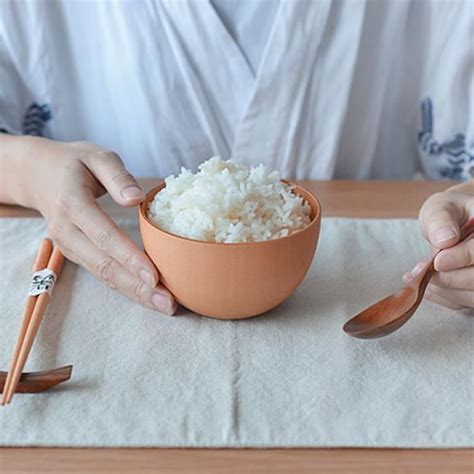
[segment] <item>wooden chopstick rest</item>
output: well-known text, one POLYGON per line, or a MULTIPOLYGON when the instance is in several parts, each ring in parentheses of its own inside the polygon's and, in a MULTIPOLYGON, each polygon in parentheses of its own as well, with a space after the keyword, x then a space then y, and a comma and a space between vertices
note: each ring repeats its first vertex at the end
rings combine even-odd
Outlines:
MULTIPOLYGON (((71 365, 66 366, 50 370, 37 372, 26 372, 22 374, 16 389, 15 393, 36 393, 45 391, 52 387, 57 385, 70 379, 71 377, 73 366, 71 365)), ((7 372, 0 371, 0 393, 2 393, 4 389, 7 376, 7 372)))

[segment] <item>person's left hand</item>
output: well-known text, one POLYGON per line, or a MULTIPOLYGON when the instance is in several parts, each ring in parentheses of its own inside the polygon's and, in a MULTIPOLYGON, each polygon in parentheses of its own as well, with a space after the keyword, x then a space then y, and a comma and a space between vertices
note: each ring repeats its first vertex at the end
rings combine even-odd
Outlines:
MULTIPOLYGON (((465 183, 451 187, 447 191, 435 194, 428 198, 420 210, 419 219, 423 235, 434 248, 434 250, 443 249, 435 258, 435 268, 438 272, 432 278, 424 296, 434 302, 452 309, 459 309, 474 308, 474 236, 460 243, 462 225, 470 218, 474 218, 474 180, 465 183)), ((409 283, 419 271, 423 269, 427 262, 419 262, 412 270, 403 276, 405 283, 409 283)))

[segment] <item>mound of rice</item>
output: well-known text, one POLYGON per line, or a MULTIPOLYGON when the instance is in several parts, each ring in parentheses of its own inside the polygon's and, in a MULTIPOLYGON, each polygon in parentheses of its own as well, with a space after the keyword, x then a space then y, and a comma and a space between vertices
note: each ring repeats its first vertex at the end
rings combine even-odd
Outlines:
POLYGON ((199 166, 199 171, 195 174, 182 167, 180 175, 166 178, 166 187, 157 194, 149 206, 148 218, 160 228, 174 234, 197 240, 228 243, 252 242, 280 238, 306 226, 310 223, 310 206, 302 198, 291 192, 291 187, 281 182, 278 171, 268 173, 264 165, 248 168, 231 161, 224 161, 217 157, 213 157, 199 166))

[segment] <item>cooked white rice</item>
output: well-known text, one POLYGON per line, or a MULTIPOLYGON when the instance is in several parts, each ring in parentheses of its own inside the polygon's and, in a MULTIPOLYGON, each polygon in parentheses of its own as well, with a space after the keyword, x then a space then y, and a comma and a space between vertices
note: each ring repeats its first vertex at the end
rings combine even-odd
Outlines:
POLYGON ((179 175, 166 178, 166 187, 158 193, 150 204, 148 216, 158 227, 171 233, 197 240, 228 243, 234 243, 260 241, 284 237, 310 224, 310 206, 304 199, 291 191, 291 187, 281 182, 277 170, 269 173, 263 165, 248 168, 231 161, 224 161, 217 157, 213 157, 199 166, 199 171, 195 174, 183 167, 179 175))

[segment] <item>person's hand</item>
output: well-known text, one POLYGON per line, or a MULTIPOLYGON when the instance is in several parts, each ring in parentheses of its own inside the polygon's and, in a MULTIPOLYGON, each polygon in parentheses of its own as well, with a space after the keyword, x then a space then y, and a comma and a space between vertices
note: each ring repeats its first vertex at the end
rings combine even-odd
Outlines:
MULTIPOLYGON (((470 218, 474 218, 474 180, 470 181, 450 188, 446 191, 432 195, 423 205, 419 215, 419 219, 423 235, 432 246, 434 251, 443 249, 435 258, 435 269, 439 272, 432 277, 424 296, 432 301, 452 309, 459 309, 474 308, 474 236, 460 243, 462 225, 470 218)), ((419 262, 412 271, 404 275, 404 279, 407 284, 428 262, 419 262)))
POLYGON ((176 305, 170 293, 158 283, 159 277, 157 270, 148 258, 123 231, 119 229, 97 204, 96 199, 107 191, 120 206, 135 206, 143 200, 144 194, 136 181, 127 171, 117 154, 94 145, 82 142, 66 143, 31 137, 15 137, 9 144, 11 153, 18 153, 22 156, 23 174, 15 177, 19 182, 16 187, 18 196, 17 202, 40 211, 47 222, 49 234, 67 258, 81 265, 107 284, 144 305, 169 315, 175 313, 176 305))

